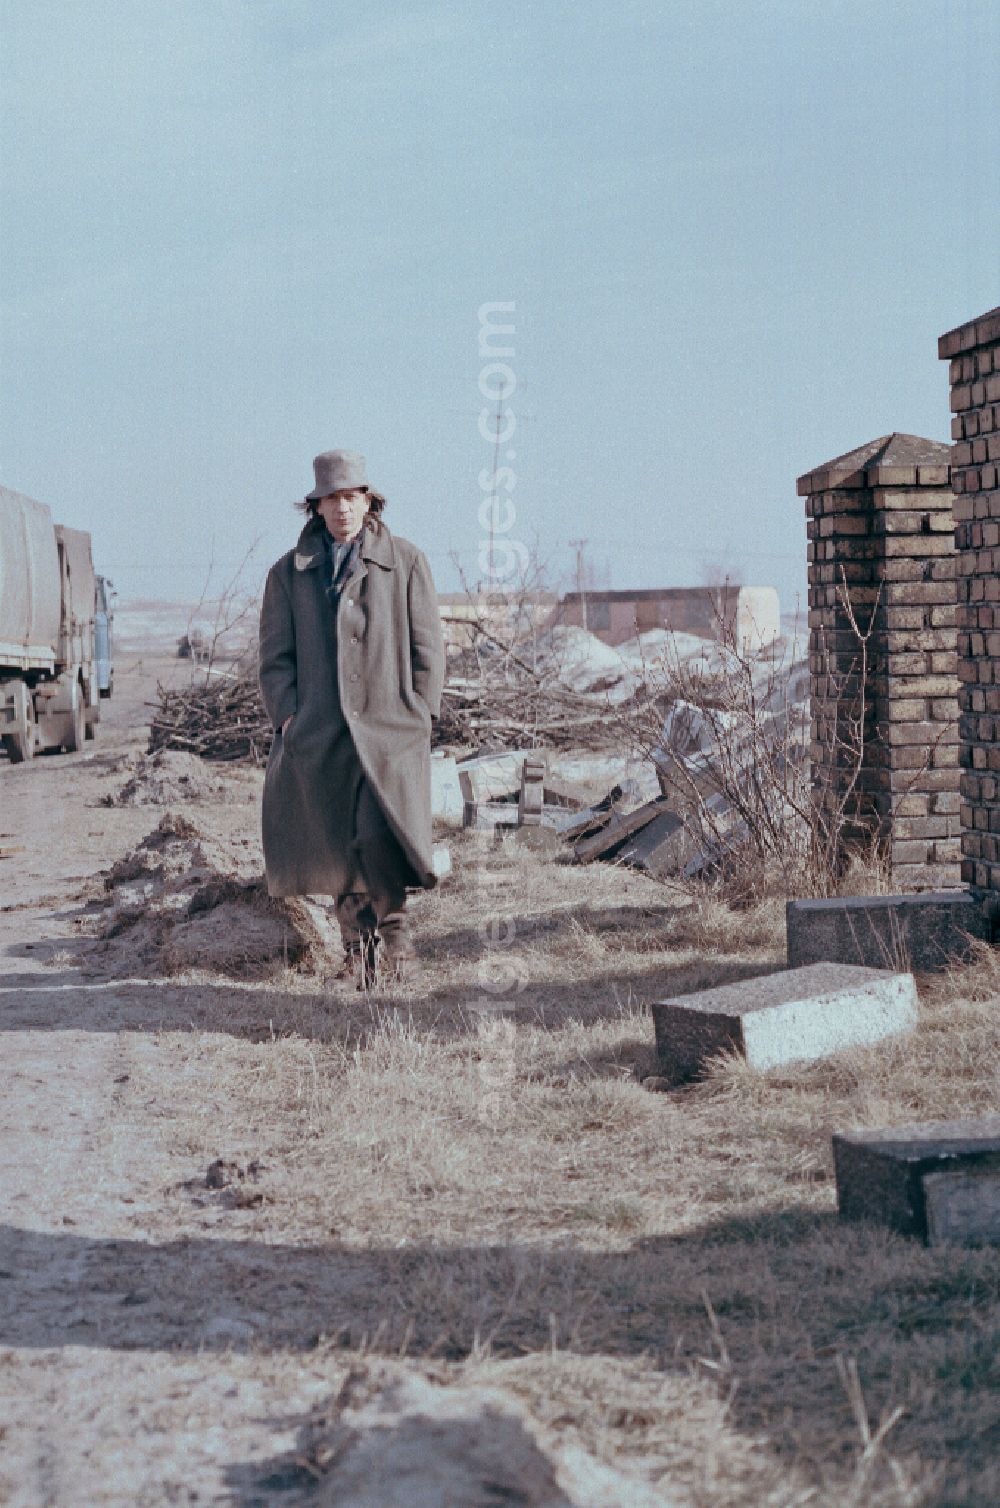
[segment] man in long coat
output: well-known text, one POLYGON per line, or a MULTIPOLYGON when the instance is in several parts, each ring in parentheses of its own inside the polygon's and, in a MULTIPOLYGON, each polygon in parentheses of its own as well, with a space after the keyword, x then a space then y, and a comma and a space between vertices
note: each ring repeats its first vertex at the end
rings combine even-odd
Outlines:
POLYGON ((373 982, 377 973, 407 974, 413 955, 405 917, 407 887, 434 887, 430 786, 430 729, 440 707, 445 661, 435 588, 426 558, 411 542, 389 533, 369 492, 363 456, 333 450, 315 458, 315 488, 304 500, 309 516, 295 548, 280 558, 268 573, 260 620, 260 683, 264 706, 276 730, 265 775, 262 820, 267 887, 271 895, 327 894, 334 897, 348 960, 355 966, 359 988, 373 982))

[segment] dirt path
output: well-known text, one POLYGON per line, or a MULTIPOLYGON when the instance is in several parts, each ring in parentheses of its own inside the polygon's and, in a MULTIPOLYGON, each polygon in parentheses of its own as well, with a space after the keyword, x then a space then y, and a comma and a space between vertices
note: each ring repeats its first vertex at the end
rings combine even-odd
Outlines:
MULTIPOLYGON (((764 1082, 735 1063, 676 1095, 647 1094, 640 1081, 655 1065, 649 1002, 776 968, 783 957, 782 909, 681 905, 650 879, 609 866, 569 866, 453 831, 454 881, 419 899, 420 978, 412 988, 361 996, 326 973, 287 969, 287 936, 271 933, 270 974, 221 962, 239 927, 192 895, 259 872, 259 775, 232 770, 200 800, 194 773, 171 823, 159 806, 106 805, 135 772, 156 678, 184 674, 176 661, 125 662, 97 743, 79 754, 0 769, 0 1508, 158 1508, 162 1504, 415 1506, 370 1420, 350 1444, 370 1386, 386 1402, 386 1371, 442 1383, 443 1409, 469 1409, 459 1434, 480 1437, 483 1405, 467 1398, 484 1380, 523 1410, 533 1432, 511 1487, 507 1447, 473 1490, 452 1481, 441 1502, 620 1508, 655 1504, 904 1508, 996 1504, 997 1273, 992 1251, 932 1248, 837 1221, 829 1147, 832 1128, 991 1113, 996 1102, 998 972, 993 956, 928 994, 919 1031, 864 1055, 786 1070, 764 1082), (871 1428, 894 1419, 890 1454, 871 1452, 843 1377, 856 1374, 871 1428), (591 1485, 559 1496, 524 1484, 569 1471, 576 1451, 591 1485), (172 876, 155 892, 169 913, 150 950, 150 857, 172 876), (368 1453, 378 1474, 373 1498, 340 1493, 368 1453), (210 967, 175 936, 211 937, 210 967)), ((393 1425, 395 1448, 423 1450, 421 1469, 450 1458, 423 1414, 393 1425)))
MULTIPOLYGON (((3 1060, 0 1144, 0 1501, 10 1506, 265 1502, 270 1496, 257 1465, 291 1448, 303 1416, 341 1381, 342 1371, 271 1335, 282 1312, 274 1270, 257 1283, 264 1309, 247 1300, 247 1261, 268 1266, 268 1246, 256 1213, 198 1199, 190 1193, 215 1149, 178 1139, 176 1127, 190 1095, 211 1095, 212 1034, 181 1027, 178 991, 89 976, 73 963, 82 912, 95 891, 94 878, 155 825, 156 812, 102 807, 99 799, 121 782, 119 762, 144 743, 145 701, 170 663, 126 663, 95 743, 79 755, 40 759, 19 768, 0 762, 0 1023, 3 1060)), ((253 821, 245 805, 229 815, 233 824, 253 821)))

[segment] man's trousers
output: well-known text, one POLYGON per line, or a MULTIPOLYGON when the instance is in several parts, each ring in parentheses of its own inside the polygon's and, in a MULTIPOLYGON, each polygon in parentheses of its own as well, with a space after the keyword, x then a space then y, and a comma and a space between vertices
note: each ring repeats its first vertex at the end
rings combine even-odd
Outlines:
POLYGON ((387 954, 398 956, 410 951, 405 912, 407 886, 415 884, 416 878, 411 865, 390 827, 368 781, 363 778, 359 782, 354 819, 354 877, 351 891, 336 897, 335 909, 345 948, 350 950, 379 932, 387 954))

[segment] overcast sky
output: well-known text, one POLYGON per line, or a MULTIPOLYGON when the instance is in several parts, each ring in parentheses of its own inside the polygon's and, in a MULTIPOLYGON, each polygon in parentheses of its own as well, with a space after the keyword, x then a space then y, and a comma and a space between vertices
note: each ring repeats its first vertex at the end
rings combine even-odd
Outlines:
POLYGON ((481 434, 477 311, 484 302, 514 302, 511 488, 514 538, 540 550, 554 580, 570 585, 574 538, 616 586, 693 585, 712 570, 779 587, 785 609, 805 590, 805 529, 795 476, 890 429, 949 439, 946 367, 935 358, 938 334, 1000 302, 1000 5, 984 0, 490 0, 435 4, 262 0, 0 0, 0 190, 3 324, 0 482, 49 503, 59 520, 93 532, 95 558, 127 598, 197 596, 210 558, 220 581, 257 536, 256 575, 294 542, 315 452, 339 445, 362 450, 391 507, 386 521, 427 549, 441 590, 458 585, 452 552, 475 580, 481 540, 479 472, 493 457, 481 434))

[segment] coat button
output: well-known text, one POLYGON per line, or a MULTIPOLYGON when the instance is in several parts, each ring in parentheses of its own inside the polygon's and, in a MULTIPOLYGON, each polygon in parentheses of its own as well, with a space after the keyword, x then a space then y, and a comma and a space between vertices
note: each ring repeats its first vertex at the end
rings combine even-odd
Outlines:
POLYGON ((352 673, 351 680, 356 682, 359 678, 358 673, 352 673))
POLYGON ((355 645, 359 643, 359 640, 357 636, 352 636, 350 642, 355 645))
POLYGON ((354 598, 347 598, 347 606, 350 607, 354 605, 354 598))

